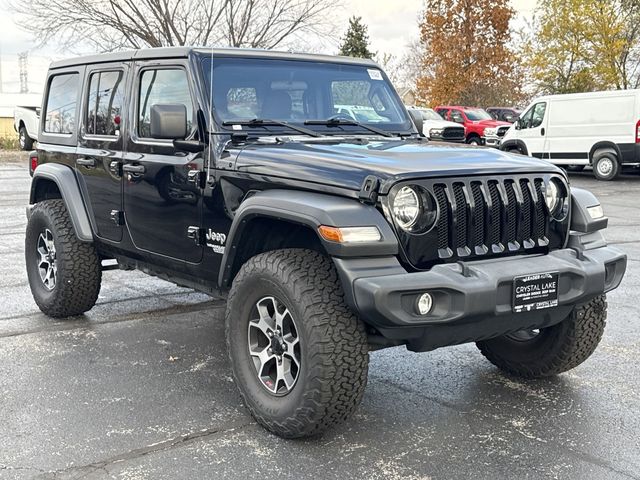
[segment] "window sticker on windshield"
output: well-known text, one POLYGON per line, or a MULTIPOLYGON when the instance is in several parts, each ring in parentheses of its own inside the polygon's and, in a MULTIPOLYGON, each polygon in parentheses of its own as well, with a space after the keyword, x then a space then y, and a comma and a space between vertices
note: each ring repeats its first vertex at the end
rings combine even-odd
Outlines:
POLYGON ((233 130, 242 130, 242 126, 237 124, 233 124, 232 127, 233 130))
POLYGON ((376 80, 383 80, 382 75, 380 71, 376 69, 367 69, 369 75, 371 79, 376 80))

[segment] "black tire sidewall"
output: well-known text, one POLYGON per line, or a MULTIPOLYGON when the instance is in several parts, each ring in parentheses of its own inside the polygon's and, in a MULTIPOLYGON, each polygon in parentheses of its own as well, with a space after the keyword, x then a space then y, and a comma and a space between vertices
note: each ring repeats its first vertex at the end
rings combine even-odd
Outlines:
POLYGON ((301 307, 303 299, 294 300, 293 293, 288 287, 268 272, 262 272, 248 278, 239 286, 234 299, 239 300, 229 307, 234 313, 228 320, 228 334, 231 357, 239 387, 244 393, 245 400, 250 404, 250 408, 262 412, 267 412, 276 421, 294 416, 294 412, 302 403, 304 394, 310 387, 309 373, 308 343, 309 335, 301 307), (258 300, 271 295, 286 305, 293 317, 300 341, 301 363, 296 382, 292 390, 285 395, 277 396, 267 391, 258 378, 254 365, 248 350, 248 328, 251 312, 258 300))
POLYGON ((46 310, 56 303, 56 299, 59 293, 59 283, 64 276, 64 257, 57 230, 52 219, 42 210, 38 209, 34 210, 28 222, 25 240, 25 257, 27 273, 28 278, 35 301, 42 309, 46 310), (41 279, 37 265, 38 258, 37 253, 37 246, 39 235, 45 231, 45 229, 49 229, 52 233, 54 244, 56 251, 56 265, 57 269, 56 278, 56 284, 52 290, 47 289, 41 279))

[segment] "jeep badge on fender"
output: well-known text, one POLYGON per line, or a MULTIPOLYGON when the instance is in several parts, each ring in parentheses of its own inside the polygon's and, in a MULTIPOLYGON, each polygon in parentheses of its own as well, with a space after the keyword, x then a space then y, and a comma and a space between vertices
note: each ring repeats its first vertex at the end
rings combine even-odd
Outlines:
POLYGON ((233 376, 248 409, 262 426, 285 438, 312 436, 350 417, 361 401, 367 380, 370 350, 401 345, 416 353, 473 341, 492 364, 518 377, 543 377, 559 374, 581 364, 593 353, 604 331, 607 307, 605 293, 619 286, 626 269, 626 255, 603 240, 607 221, 597 199, 588 191, 570 188, 565 172, 546 161, 494 150, 431 144, 421 136, 422 116, 411 118, 384 72, 371 60, 253 50, 174 47, 115 53, 53 62, 48 73, 36 150, 30 154, 32 179, 25 246, 26 266, 33 297, 43 313, 56 318, 82 314, 92 308, 99 294, 104 260, 126 270, 136 268, 228 300, 224 327, 233 376))

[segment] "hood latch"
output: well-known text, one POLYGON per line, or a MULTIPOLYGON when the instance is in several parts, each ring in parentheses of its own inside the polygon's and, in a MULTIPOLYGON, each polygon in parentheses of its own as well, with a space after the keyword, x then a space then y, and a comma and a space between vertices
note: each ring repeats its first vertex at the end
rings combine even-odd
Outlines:
POLYGON ((377 176, 372 175, 368 175, 364 180, 358 195, 359 200, 363 203, 368 204, 375 205, 377 201, 378 195, 378 190, 380 182, 377 176))

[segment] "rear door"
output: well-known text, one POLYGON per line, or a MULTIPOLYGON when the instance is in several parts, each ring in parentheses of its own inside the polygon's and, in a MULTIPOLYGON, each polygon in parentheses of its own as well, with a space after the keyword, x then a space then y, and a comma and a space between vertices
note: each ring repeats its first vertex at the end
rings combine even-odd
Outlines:
POLYGON ((85 198, 92 213, 90 217, 95 221, 95 233, 100 238, 117 242, 122 240, 122 178, 121 171, 123 156, 124 134, 128 120, 124 107, 127 103, 125 98, 128 73, 128 65, 122 63, 87 66, 85 77, 83 95, 83 104, 76 162, 76 167, 85 198))
POLYGON ((196 136, 196 117, 194 89, 186 60, 171 60, 136 62, 134 67, 131 114, 132 119, 123 168, 123 194, 126 225, 135 246, 138 250, 192 263, 200 263, 204 249, 188 234, 201 227, 202 190, 188 173, 203 170, 203 155, 176 151, 171 140, 152 138, 150 132, 150 112, 153 104, 183 104, 187 112, 189 139, 196 136))

